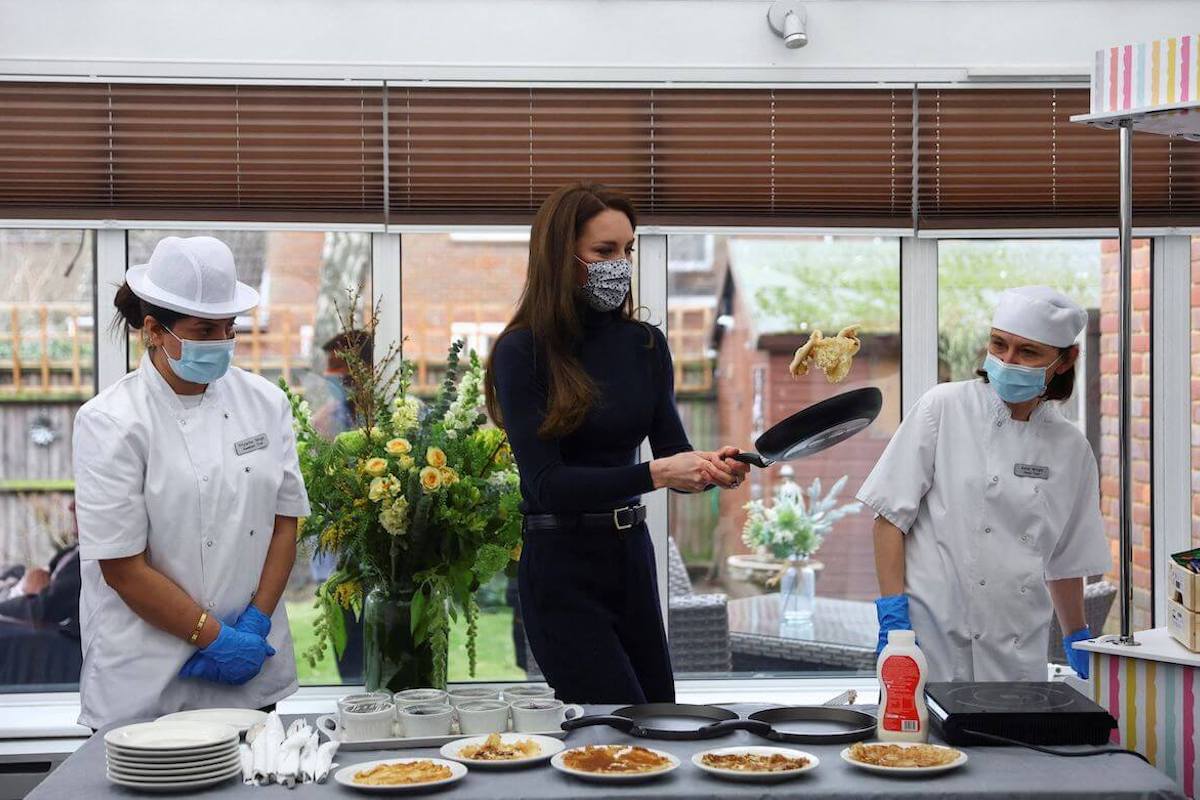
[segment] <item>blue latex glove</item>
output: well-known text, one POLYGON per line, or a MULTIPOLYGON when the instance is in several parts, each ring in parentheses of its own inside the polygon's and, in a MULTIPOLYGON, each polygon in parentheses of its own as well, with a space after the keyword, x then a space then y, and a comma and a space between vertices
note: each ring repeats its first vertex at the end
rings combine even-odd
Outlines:
POLYGON ((1088 680, 1090 676, 1090 657, 1088 652, 1075 650, 1073 646, 1075 642, 1084 641, 1093 638, 1089 627, 1086 626, 1063 638, 1063 646, 1069 665, 1081 679, 1088 680))
POLYGON ((909 598, 904 594, 877 598, 875 602, 879 626, 879 636, 876 653, 877 657, 886 645, 889 631, 894 630, 911 630, 912 626, 909 618, 909 598))
POLYGON ((275 655, 275 650, 259 635, 239 630, 233 626, 223 624, 216 639, 207 647, 200 649, 184 664, 179 673, 180 678, 197 678, 230 685, 240 685, 246 683, 259 673, 266 658, 275 655))
POLYGON ((271 629, 271 619, 254 605, 250 604, 237 619, 233 627, 237 630, 254 634, 266 639, 271 629))

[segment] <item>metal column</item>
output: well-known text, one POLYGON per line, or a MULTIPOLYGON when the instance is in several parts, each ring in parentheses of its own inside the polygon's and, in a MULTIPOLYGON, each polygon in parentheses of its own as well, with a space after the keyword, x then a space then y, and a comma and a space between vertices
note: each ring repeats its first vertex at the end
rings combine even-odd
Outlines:
POLYGON ((1119 232, 1120 260, 1119 283, 1120 305, 1120 347, 1119 380, 1120 407, 1119 422, 1119 467, 1120 489, 1119 520, 1120 548, 1120 603, 1121 627, 1119 643, 1126 645, 1136 645, 1132 632, 1133 589, 1132 584, 1133 551, 1132 476, 1130 471, 1132 374, 1132 120, 1126 119, 1120 123, 1120 213, 1119 232))

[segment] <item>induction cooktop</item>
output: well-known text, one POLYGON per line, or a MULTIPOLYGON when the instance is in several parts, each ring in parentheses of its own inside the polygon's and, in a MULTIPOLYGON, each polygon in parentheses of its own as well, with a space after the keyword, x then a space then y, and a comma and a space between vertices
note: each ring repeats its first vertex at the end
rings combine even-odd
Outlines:
POLYGON ((1117 723, 1103 708, 1064 683, 1015 682, 991 683, 967 682, 963 683, 933 683, 926 687, 927 703, 935 731, 948 743, 959 745, 995 745, 1004 743, 987 737, 996 736, 1022 743, 1042 745, 1099 745, 1107 743, 1117 723))

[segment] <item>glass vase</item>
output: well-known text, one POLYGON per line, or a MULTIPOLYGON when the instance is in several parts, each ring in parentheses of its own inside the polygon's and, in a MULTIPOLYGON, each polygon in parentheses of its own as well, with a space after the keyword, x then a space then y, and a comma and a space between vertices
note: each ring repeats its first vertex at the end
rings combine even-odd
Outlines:
POLYGON ((417 645, 413 640, 411 618, 414 591, 410 589, 392 589, 378 585, 368 593, 364 601, 363 614, 363 665, 365 686, 368 691, 385 690, 395 692, 415 688, 446 688, 446 654, 442 652, 440 660, 436 656, 434 646, 429 639, 417 645))
POLYGON ((793 556, 788 559, 787 566, 780 580, 780 627, 794 628, 811 625, 815 607, 815 593, 816 573, 807 556, 793 556))

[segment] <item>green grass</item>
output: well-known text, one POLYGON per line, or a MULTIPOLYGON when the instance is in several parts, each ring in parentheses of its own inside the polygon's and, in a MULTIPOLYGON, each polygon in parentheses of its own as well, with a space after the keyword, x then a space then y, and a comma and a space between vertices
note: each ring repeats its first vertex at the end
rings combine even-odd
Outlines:
MULTIPOLYGON (((526 679, 525 673, 516 665, 511 635, 511 609, 481 612, 478 627, 477 649, 478 657, 476 675, 473 679, 468 673, 468 661, 466 651, 466 626, 463 618, 451 623, 450 646, 449 681, 521 681, 526 679)), ((329 654, 312 668, 301 654, 314 642, 313 623, 317 613, 310 602, 288 602, 287 607, 296 655, 298 675, 301 685, 337 684, 341 682, 335 666, 329 654)))
POLYGON ((75 485, 72 479, 30 479, 28 480, 8 480, 0 481, 0 492, 73 492, 75 485))

